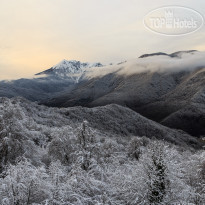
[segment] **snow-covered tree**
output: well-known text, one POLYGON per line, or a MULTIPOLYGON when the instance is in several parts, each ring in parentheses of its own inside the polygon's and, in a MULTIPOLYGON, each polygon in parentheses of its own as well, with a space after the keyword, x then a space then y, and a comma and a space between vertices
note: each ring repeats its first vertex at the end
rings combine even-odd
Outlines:
POLYGON ((49 198, 49 188, 48 175, 46 174, 46 170, 42 167, 37 168, 30 163, 30 162, 25 159, 15 165, 11 165, 9 166, 4 179, 1 179, 0 194, 1 203, 2 203, 6 204, 8 201, 8 204, 13 205, 26 205, 34 203, 39 203, 49 198))

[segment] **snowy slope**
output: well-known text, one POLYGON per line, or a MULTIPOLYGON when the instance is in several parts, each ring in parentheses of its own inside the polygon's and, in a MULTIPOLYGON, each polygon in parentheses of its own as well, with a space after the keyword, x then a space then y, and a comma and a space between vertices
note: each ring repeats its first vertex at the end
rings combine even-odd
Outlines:
POLYGON ((6 124, 8 120, 15 120, 15 118, 21 119, 17 124, 22 122, 25 124, 18 127, 19 131, 21 128, 25 133, 29 129, 31 125, 28 119, 32 118, 33 124, 35 123, 39 125, 32 129, 32 131, 38 132, 36 136, 42 140, 49 136, 39 137, 44 134, 39 132, 42 128, 40 125, 45 126, 45 130, 50 129, 52 130, 64 127, 70 127, 74 129, 86 120, 89 124, 90 128, 91 127, 103 135, 106 135, 110 137, 127 137, 127 140, 129 140, 129 136, 139 136, 141 137, 146 136, 150 138, 156 137, 157 139, 164 140, 177 144, 184 146, 191 145, 196 148, 201 146, 200 142, 193 137, 183 132, 168 128, 144 117, 130 109, 125 107, 113 104, 105 106, 93 108, 78 107, 64 108, 63 109, 57 108, 51 108, 44 106, 39 105, 36 103, 29 102, 28 100, 19 97, 10 99, 6 98, 0 98, 0 117, 4 117, 3 118, 6 124), (8 113, 12 113, 11 114, 7 116, 8 113), (22 128, 23 125, 26 128, 22 128))

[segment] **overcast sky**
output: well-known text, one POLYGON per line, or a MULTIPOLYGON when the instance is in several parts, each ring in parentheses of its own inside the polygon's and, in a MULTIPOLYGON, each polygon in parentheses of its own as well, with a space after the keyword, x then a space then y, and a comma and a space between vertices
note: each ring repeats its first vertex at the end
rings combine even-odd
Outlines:
POLYGON ((78 60, 88 62, 100 62, 105 63, 117 62, 129 59, 137 58, 141 54, 161 51, 170 53, 175 51, 192 49, 205 50, 205 30, 204 26, 198 31, 190 35, 173 37, 156 34, 146 29, 143 24, 143 19, 146 14, 152 10, 162 6, 166 6, 175 5, 188 7, 194 9, 202 14, 205 13, 205 0, 110 0, 0 0, 0 79, 7 79, 31 76, 56 64, 63 59, 72 60, 78 60))

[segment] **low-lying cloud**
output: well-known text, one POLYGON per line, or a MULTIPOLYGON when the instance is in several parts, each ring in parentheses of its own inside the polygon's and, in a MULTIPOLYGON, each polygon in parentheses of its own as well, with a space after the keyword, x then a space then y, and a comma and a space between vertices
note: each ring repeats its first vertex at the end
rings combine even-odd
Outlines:
POLYGON ((106 75, 114 72, 119 75, 130 75, 145 72, 171 72, 186 71, 190 71, 194 70, 198 68, 205 67, 205 52, 201 52, 197 51, 196 52, 186 53, 185 52, 179 53, 178 57, 160 56, 155 56, 130 60, 122 64, 110 66, 107 66, 99 68, 91 68, 87 74, 87 78, 98 77, 106 75))

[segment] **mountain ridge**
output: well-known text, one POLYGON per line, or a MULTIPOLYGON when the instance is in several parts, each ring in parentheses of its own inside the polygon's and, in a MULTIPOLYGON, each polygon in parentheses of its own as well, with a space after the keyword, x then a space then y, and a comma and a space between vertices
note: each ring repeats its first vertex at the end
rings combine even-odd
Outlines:
POLYGON ((193 53, 198 51, 196 50, 188 50, 184 51, 179 51, 169 54, 162 52, 153 53, 149 54, 144 54, 138 57, 141 58, 145 58, 155 56, 168 56, 172 58, 176 57, 180 57, 180 54, 189 53, 193 53))

